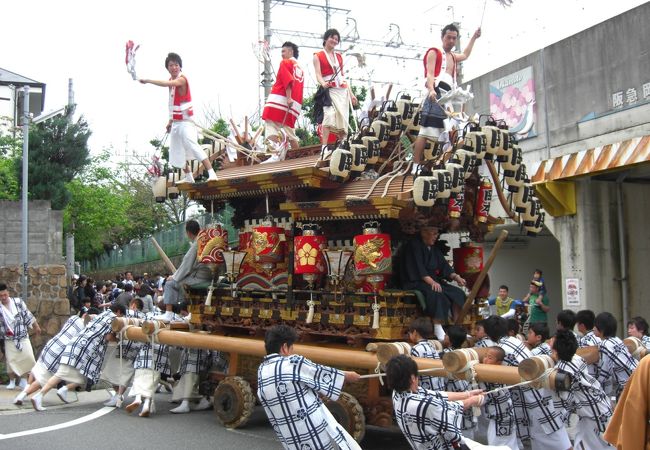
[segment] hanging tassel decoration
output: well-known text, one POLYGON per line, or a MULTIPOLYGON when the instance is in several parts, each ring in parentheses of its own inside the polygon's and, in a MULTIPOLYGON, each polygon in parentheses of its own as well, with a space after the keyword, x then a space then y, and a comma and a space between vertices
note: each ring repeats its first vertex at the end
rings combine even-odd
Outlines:
POLYGON ((307 316, 306 321, 307 324, 311 324, 313 321, 313 319, 315 308, 314 309, 315 304, 310 294, 310 299, 307 303, 307 304, 309 308, 307 316))
POLYGON ((372 306, 373 314, 373 319, 372 328, 375 329, 379 329, 379 317, 380 306, 377 300, 376 296, 375 295, 375 300, 372 306))
POLYGON ((205 306, 211 306, 212 297, 214 288, 213 283, 213 281, 212 280, 208 291, 208 293, 205 302, 205 306))

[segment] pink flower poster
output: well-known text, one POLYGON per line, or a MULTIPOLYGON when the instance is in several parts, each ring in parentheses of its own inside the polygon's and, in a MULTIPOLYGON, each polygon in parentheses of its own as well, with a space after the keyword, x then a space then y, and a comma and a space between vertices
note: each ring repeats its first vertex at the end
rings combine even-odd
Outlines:
POLYGON ((516 134, 516 138, 520 140, 536 136, 536 122, 535 89, 532 66, 530 66, 521 70, 490 83, 490 113, 497 121, 502 120, 506 122, 510 132, 516 134))

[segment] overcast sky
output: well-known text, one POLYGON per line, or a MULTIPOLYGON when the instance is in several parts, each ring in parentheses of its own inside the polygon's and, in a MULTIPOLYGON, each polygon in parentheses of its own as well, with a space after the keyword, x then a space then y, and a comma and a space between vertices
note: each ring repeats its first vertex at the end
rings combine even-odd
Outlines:
MULTIPOLYGON (((260 100, 258 59, 253 49, 260 35, 261 2, 253 0, 225 1, 128 1, 96 2, 65 0, 54 1, 34 0, 25 8, 4 9, 2 25, 3 43, 0 47, 0 67, 47 84, 45 111, 58 108, 67 102, 67 79, 73 78, 78 112, 88 118, 93 134, 90 144, 93 151, 112 146, 116 155, 151 152, 150 139, 163 136, 167 117, 167 93, 165 89, 133 82, 124 65, 125 42, 131 39, 141 46, 137 53, 136 68, 139 77, 167 79, 164 60, 168 51, 178 52, 183 59, 183 68, 190 82, 197 117, 200 122, 206 109, 218 110, 225 117, 241 121, 244 115, 255 115, 260 100)), ((345 36, 351 31, 354 18, 361 39, 385 41, 396 37, 396 27, 389 31, 390 22, 399 25, 402 42, 422 48, 438 45, 441 26, 454 20, 461 23, 461 40, 466 43, 481 21, 484 5, 483 32, 464 68, 466 80, 479 75, 644 3, 638 0, 548 0, 544 1, 514 0, 512 6, 504 8, 495 0, 418 1, 408 0, 341 1, 331 0, 331 6, 351 10, 348 14, 339 12, 332 15, 332 24, 345 36)), ((367 56, 367 68, 355 68, 356 58, 345 60, 353 76, 383 81, 391 80, 409 86, 421 86, 422 66, 420 61, 400 62, 394 58, 367 56)), ((324 14, 318 10, 276 5, 272 9, 272 28, 322 34, 325 29, 324 14)), ((270 41, 274 47, 289 39, 305 45, 321 46, 321 40, 277 35, 270 41)), ((299 60, 308 73, 306 84, 314 85, 310 69, 313 49, 303 48, 299 60)), ((363 53, 382 53, 380 48, 357 45, 353 51, 363 53)), ((385 49, 384 53, 414 56, 417 50, 385 49)), ((279 50, 272 50, 271 57, 275 68, 280 60, 279 50)), ((340 46, 345 49, 351 45, 344 40, 340 46)), ((324 0, 313 1, 324 5, 324 0)))

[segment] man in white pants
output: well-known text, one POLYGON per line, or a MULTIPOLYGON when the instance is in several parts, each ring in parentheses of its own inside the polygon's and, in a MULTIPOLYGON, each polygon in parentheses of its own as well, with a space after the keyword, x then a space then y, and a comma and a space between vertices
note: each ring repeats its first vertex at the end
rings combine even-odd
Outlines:
POLYGON ((8 389, 13 389, 17 386, 15 380, 11 378, 13 373, 19 380, 18 384, 22 390, 27 386, 27 381, 23 376, 29 373, 35 364, 35 359, 28 333, 28 328, 32 328, 37 334, 41 334, 41 329, 35 318, 21 299, 9 297, 8 286, 0 281, 0 339, 4 339, 7 371, 11 379, 8 389))
POLYGON ((192 100, 189 83, 185 75, 181 73, 182 65, 182 58, 177 53, 169 53, 165 61, 165 66, 172 77, 168 80, 139 79, 141 84, 152 84, 163 87, 168 87, 170 92, 169 107, 170 118, 166 128, 170 135, 169 162, 173 167, 183 168, 185 175, 185 180, 180 182, 194 183, 194 180, 191 169, 187 161, 193 159, 200 161, 208 172, 209 176, 208 181, 217 181, 217 176, 207 156, 198 143, 196 128, 192 121, 193 111, 192 100))

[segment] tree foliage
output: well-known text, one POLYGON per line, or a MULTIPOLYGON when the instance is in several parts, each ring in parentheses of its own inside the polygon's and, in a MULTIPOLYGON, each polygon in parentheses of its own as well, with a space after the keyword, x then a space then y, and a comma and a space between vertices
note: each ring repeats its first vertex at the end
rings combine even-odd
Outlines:
POLYGON ((20 189, 17 176, 14 167, 14 159, 21 154, 22 136, 21 129, 11 129, 11 122, 9 118, 1 117, 0 120, 0 200, 18 200, 20 193, 20 189))
MULTIPOLYGON (((83 171, 89 161, 89 153, 88 142, 91 132, 85 119, 81 117, 75 122, 71 120, 74 108, 68 108, 65 116, 58 116, 41 123, 31 125, 29 133, 29 169, 28 183, 29 199, 50 200, 52 208, 56 210, 64 209, 70 199, 70 195, 66 188, 66 184, 72 181, 74 177, 83 171)), ((14 166, 17 180, 22 183, 22 160, 16 157, 14 166)))
POLYGON ((75 233, 75 258, 79 260, 90 259, 134 239, 143 238, 170 223, 169 216, 164 206, 155 203, 148 178, 144 167, 127 165, 115 167, 110 165, 111 150, 104 150, 98 157, 94 158, 81 175, 66 184, 70 194, 70 200, 64 211, 64 231, 75 233))

